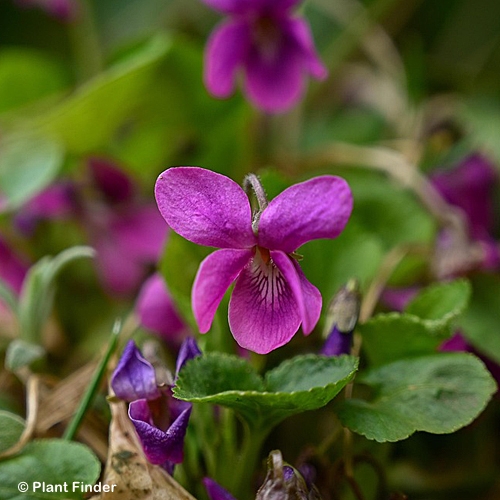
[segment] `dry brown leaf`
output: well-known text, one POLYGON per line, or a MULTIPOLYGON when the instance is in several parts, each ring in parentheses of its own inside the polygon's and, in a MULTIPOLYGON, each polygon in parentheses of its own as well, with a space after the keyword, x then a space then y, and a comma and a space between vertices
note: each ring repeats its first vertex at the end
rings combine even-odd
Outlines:
POLYGON ((196 500, 169 475, 158 466, 150 464, 146 459, 136 436, 133 425, 127 415, 125 402, 110 402, 112 419, 110 430, 108 456, 102 486, 107 485, 115 491, 104 492, 91 498, 91 500, 196 500))

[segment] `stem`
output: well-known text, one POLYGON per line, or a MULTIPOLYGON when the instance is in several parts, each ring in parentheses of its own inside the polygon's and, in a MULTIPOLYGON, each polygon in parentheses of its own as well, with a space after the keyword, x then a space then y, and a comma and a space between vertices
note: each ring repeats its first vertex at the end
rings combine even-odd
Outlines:
POLYGON ((258 210, 254 211, 252 225, 253 232, 257 234, 258 230, 258 226, 261 214, 268 204, 267 196, 259 178, 255 174, 251 173, 244 177, 243 187, 247 194, 250 194, 250 190, 252 190, 258 203, 258 210))
POLYGON ((63 435, 63 439, 68 440, 72 440, 75 436, 77 431, 83 420, 84 416, 92 402, 99 388, 100 383, 105 373, 107 365, 118 344, 118 336, 121 330, 121 323, 118 319, 114 324, 110 341, 106 351, 94 374, 87 390, 84 395, 76 412, 66 429, 63 435))
POLYGON ((234 467, 233 483, 231 490, 239 500, 246 500, 253 497, 252 487, 251 483, 256 467, 262 445, 268 434, 268 430, 251 428, 245 421, 244 426, 244 433, 243 440, 238 459, 234 467))

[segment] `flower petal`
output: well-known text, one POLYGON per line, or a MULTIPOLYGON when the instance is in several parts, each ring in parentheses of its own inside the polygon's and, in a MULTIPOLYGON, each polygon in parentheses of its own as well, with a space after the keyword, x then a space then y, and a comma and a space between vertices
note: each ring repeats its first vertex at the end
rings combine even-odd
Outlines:
POLYGON ((275 28, 281 32, 275 41, 264 44, 253 44, 245 60, 245 67, 246 79, 244 83, 244 90, 250 100, 258 107, 270 113, 284 112, 299 100, 304 87, 302 50, 282 32, 281 25, 275 28))
POLYGON ((309 282, 303 273, 298 263, 282 252, 273 250, 270 254, 273 261, 284 276, 292 291, 297 302, 299 312, 302 322, 302 328, 305 335, 309 334, 314 328, 320 316, 322 304, 322 298, 320 293, 316 287, 309 282))
POLYGON ((225 176, 199 167, 175 167, 167 170, 160 175, 157 181, 155 189, 156 198, 160 212, 172 229, 185 238, 195 243, 202 245, 226 248, 251 248, 255 243, 255 237, 252 231, 251 224, 252 217, 250 204, 247 196, 241 187, 232 180, 225 176))
POLYGON ((320 353, 327 356, 339 356, 343 354, 349 354, 351 349, 352 340, 353 336, 353 332, 344 333, 339 330, 335 324, 333 329, 325 341, 320 353))
POLYGON ((193 285, 192 294, 192 306, 195 318, 201 333, 205 333, 210 329, 216 310, 226 291, 251 258, 253 254, 252 250, 240 250, 224 249, 216 251, 208 256, 200 265, 198 272, 193 285))
POLYGON ((246 12, 253 3, 255 3, 255 0, 202 0, 202 2, 211 8, 225 14, 240 14, 246 12))
POLYGON ((287 189, 271 201, 262 214, 259 222, 258 235, 259 245, 271 249, 281 250, 287 253, 291 253, 308 241, 320 238, 336 238, 344 228, 352 211, 353 201, 351 192, 347 183, 344 179, 334 176, 320 176, 292 186, 287 189))
POLYGON ((179 341, 187 333, 187 326, 180 316, 175 307, 164 280, 160 273, 154 273, 143 285, 140 291, 136 302, 135 309, 140 324, 144 327, 158 334, 168 341, 179 341))
POLYGON ((186 362, 198 356, 203 355, 194 337, 188 336, 184 341, 181 346, 177 357, 175 375, 176 379, 179 372, 186 362))
POLYGON ((305 20, 298 18, 292 18, 288 20, 287 29, 295 41, 302 50, 304 65, 309 73, 314 77, 318 79, 325 79, 328 73, 326 68, 320 59, 316 51, 311 31, 308 24, 305 20))
POLYGON ((226 98, 230 96, 234 89, 237 68, 242 66, 250 46, 251 35, 250 30, 250 26, 246 20, 224 22, 215 28, 210 37, 207 43, 205 52, 204 75, 204 81, 208 91, 216 97, 222 98, 226 98))
POLYGON ((205 488, 208 496, 210 500, 236 500, 226 489, 221 486, 215 481, 209 477, 205 477, 202 481, 205 488))
MULTIPOLYGON (((301 316, 294 291, 281 271, 272 261, 265 263, 257 253, 240 274, 236 282, 229 304, 229 322, 231 331, 235 339, 240 346, 260 354, 265 354, 287 343, 297 331, 301 322, 301 316)), ((297 279, 293 284, 295 291, 300 290, 300 286, 297 279)))
POLYGON ((154 399, 159 397, 160 393, 157 387, 154 367, 143 357, 132 339, 127 344, 116 368, 112 376, 111 385, 117 397, 126 401, 133 401, 139 399, 154 399))
POLYGON ((191 410, 191 406, 183 411, 167 430, 163 431, 154 426, 148 404, 146 400, 140 399, 129 404, 129 416, 135 428, 146 456, 151 463, 161 465, 166 462, 181 463, 183 459, 183 445, 191 410))
POLYGON ((88 167, 96 188, 102 193, 109 202, 116 203, 131 201, 135 193, 134 185, 131 178, 127 175, 112 161, 98 157, 92 157, 88 159, 88 167))

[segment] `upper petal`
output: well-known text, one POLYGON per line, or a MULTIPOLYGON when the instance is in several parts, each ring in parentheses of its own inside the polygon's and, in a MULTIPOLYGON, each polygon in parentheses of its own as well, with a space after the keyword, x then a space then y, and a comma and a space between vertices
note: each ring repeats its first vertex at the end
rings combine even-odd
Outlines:
POLYGON ((175 167, 167 170, 160 175, 156 183, 155 194, 160 212, 172 229, 190 241, 202 245, 226 248, 251 248, 255 243, 255 237, 252 231, 251 224, 252 217, 250 204, 247 196, 241 187, 232 180, 225 176, 199 167, 175 167))
POLYGON ((236 282, 229 304, 229 323, 232 334, 240 346, 260 354, 265 354, 287 343, 297 331, 301 322, 301 316, 295 294, 284 275, 272 261, 265 263, 257 253, 240 274, 236 282))
POLYGON ((322 298, 318 289, 308 281, 297 262, 282 252, 273 250, 270 254, 273 261, 282 273, 289 285, 295 297, 302 322, 302 328, 305 335, 309 334, 315 326, 320 316, 322 304, 322 298))
MULTIPOLYGON (((245 13, 252 4, 255 3, 255 0, 202 0, 203 3, 217 11, 227 14, 240 14, 245 13)), ((259 2, 259 0, 256 1, 259 2)))
POLYGON ((159 397, 160 393, 157 387, 154 367, 144 358, 136 346, 132 339, 127 344, 116 368, 112 376, 111 383, 113 390, 118 397, 124 400, 129 401, 140 399, 154 399, 159 397))
POLYGON ((223 249, 210 254, 201 264, 194 282, 192 292, 192 304, 194 315, 201 333, 205 333, 210 329, 216 310, 226 291, 251 258, 253 254, 253 250, 243 250, 223 249))
POLYGON ((287 189, 271 201, 260 217, 258 232, 259 245, 271 249, 281 250, 287 253, 292 252, 308 241, 320 238, 336 238, 344 228, 352 211, 353 203, 352 195, 349 186, 344 179, 334 176, 320 176, 292 186, 287 189))
POLYGON ((204 75, 204 81, 207 88, 210 93, 217 97, 226 98, 233 92, 237 70, 243 63, 250 46, 250 27, 246 20, 236 20, 222 23, 214 29, 207 43, 205 52, 204 75))

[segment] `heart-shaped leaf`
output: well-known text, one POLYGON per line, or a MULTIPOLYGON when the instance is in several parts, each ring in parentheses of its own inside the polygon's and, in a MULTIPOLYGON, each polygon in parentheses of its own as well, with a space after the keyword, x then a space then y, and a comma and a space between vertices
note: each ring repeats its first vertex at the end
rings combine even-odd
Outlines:
POLYGON ((82 498, 82 491, 78 488, 73 492, 73 482, 82 483, 86 485, 93 485, 99 477, 100 469, 100 464, 96 456, 85 446, 79 443, 65 441, 57 439, 43 439, 30 442, 18 455, 0 462, 0 498, 4 500, 56 500, 74 498, 82 498), (54 486, 58 484, 59 488, 48 488, 58 491, 44 491, 42 486, 37 483, 54 486), (28 487, 23 492, 22 483, 28 487))
POLYGON ((496 385, 489 372, 478 358, 468 353, 443 353, 412 359, 400 360, 372 370, 356 379, 372 388, 375 394, 373 400, 349 399, 342 402, 337 407, 338 415, 343 424, 353 431, 380 442, 401 440, 407 438, 416 431, 425 431, 438 434, 451 433, 473 421, 482 411, 496 389, 496 385))
POLYGON ((350 356, 330 357, 311 355, 299 356, 284 362, 276 368, 267 372, 263 380, 245 359, 218 353, 210 353, 189 361, 181 371, 173 393, 177 398, 192 402, 208 402, 228 407, 237 411, 253 426, 261 428, 269 428, 290 415, 319 408, 331 401, 348 382, 352 380, 357 369, 358 359, 350 356))

